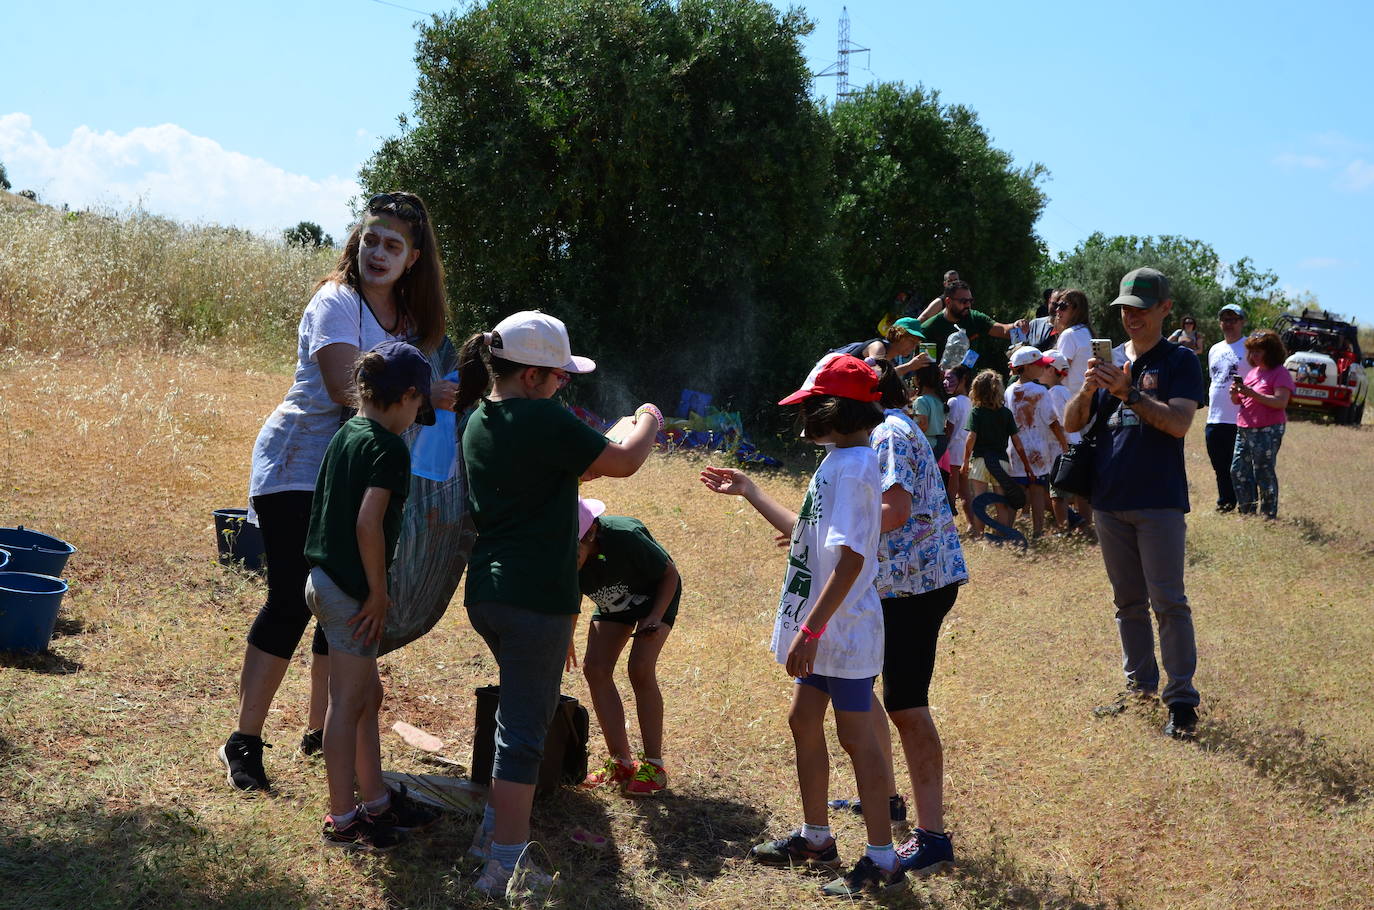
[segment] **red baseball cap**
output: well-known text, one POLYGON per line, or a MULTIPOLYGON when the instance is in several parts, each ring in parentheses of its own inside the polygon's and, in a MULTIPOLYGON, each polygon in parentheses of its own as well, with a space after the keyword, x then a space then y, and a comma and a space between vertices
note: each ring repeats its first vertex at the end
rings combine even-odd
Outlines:
POLYGON ((806 379, 801 388, 777 403, 781 405, 795 404, 809 397, 826 395, 866 402, 875 402, 881 399, 876 371, 862 360, 851 355, 839 353, 829 353, 818 362, 806 379))

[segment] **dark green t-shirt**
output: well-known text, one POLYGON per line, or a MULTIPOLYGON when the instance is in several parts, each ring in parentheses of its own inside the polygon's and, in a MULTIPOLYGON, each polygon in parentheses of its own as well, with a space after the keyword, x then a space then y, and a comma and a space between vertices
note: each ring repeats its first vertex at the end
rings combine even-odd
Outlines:
POLYGON ((1018 428, 1012 413, 1007 407, 1003 406, 995 409, 976 407, 971 408, 966 424, 966 429, 976 434, 972 455, 980 457, 991 456, 1000 460, 1006 458, 1007 447, 1012 436, 1017 434, 1018 428))
POLYGON ((497 401, 483 399, 467 422, 461 446, 468 477, 468 500, 478 537, 467 572, 465 603, 502 602, 550 614, 577 614, 581 598, 577 583, 578 480, 609 442, 552 399, 513 399, 497 401))
MULTIPOLYGON (((642 522, 630 517, 603 515, 598 518, 597 544, 598 552, 587 561, 579 572, 579 589, 597 605, 596 616, 614 617, 621 614, 638 618, 645 616, 652 610, 654 598, 671 558, 642 522)), ((676 615, 681 588, 679 583, 678 590, 663 616, 670 624, 676 615)))
POLYGON ((383 529, 386 566, 390 567, 400 533, 403 508, 410 489, 410 454, 402 438, 371 419, 359 415, 351 418, 340 427, 328 446, 318 474, 304 554, 311 565, 322 569, 349 596, 363 601, 370 593, 357 540, 357 519, 366 489, 376 487, 392 491, 383 519, 383 529))

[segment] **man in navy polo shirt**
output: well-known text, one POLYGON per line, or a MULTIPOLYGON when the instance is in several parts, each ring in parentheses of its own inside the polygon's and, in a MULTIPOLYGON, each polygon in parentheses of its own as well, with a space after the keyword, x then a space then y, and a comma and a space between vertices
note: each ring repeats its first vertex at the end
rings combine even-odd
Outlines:
POLYGON ((1184 589, 1185 514, 1190 510, 1182 444, 1197 410, 1208 402, 1200 363, 1194 352, 1164 339, 1161 328, 1173 305, 1166 276, 1152 268, 1139 268, 1122 278, 1119 297, 1112 302, 1130 339, 1125 346, 1127 361, 1122 367, 1089 359, 1084 387, 1070 400, 1064 422, 1066 432, 1082 431, 1093 418, 1102 422, 1097 439, 1091 500, 1105 566, 1112 586, 1128 687, 1144 696, 1154 696, 1159 686, 1159 666, 1155 660, 1151 607, 1158 622, 1161 660, 1168 679, 1161 696, 1170 713, 1164 733, 1180 739, 1194 735, 1199 696, 1191 681, 1196 668, 1196 648, 1190 607, 1184 589))

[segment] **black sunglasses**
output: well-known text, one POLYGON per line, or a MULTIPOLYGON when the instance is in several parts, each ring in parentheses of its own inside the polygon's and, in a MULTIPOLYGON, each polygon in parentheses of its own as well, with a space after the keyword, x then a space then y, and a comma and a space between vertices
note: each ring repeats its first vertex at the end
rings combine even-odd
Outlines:
POLYGON ((409 193, 395 192, 393 193, 380 193, 373 196, 367 201, 367 210, 372 213, 383 211, 391 212, 408 221, 419 223, 423 223, 427 220, 425 211, 418 198, 409 193))

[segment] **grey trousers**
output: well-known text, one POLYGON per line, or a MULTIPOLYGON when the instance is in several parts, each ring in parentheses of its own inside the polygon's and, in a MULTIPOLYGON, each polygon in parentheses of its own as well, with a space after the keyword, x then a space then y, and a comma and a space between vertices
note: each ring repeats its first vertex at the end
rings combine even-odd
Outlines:
POLYGON ((1158 690, 1160 674, 1154 651, 1154 633, 1149 612, 1153 608, 1159 628, 1160 656, 1169 680, 1160 697, 1165 704, 1198 705, 1201 698, 1192 684, 1197 658, 1191 611, 1184 589, 1185 512, 1178 509, 1152 509, 1129 511, 1093 511, 1101 550, 1113 592, 1127 682, 1144 691, 1158 690))
POLYGON ((574 615, 546 614, 515 605, 490 602, 467 604, 468 617, 473 627, 485 641, 499 665, 500 692, 496 719, 494 779, 523 784, 537 784, 548 726, 557 708, 567 652, 572 638, 574 615))

